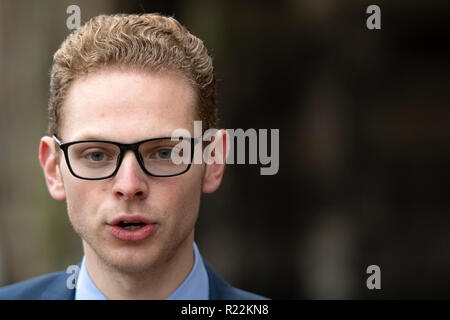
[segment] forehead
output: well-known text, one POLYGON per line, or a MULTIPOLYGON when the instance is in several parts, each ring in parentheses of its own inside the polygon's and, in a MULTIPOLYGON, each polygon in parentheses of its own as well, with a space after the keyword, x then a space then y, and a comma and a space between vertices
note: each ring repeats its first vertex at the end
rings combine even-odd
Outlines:
POLYGON ((186 79, 176 73, 154 73, 131 70, 106 69, 75 80, 71 85, 62 108, 62 117, 60 125, 61 138, 66 141, 93 138, 113 140, 124 142, 131 142, 151 137, 164 136, 169 136, 174 129, 183 128, 193 131, 193 122, 195 118, 195 108, 196 100, 195 91, 186 79))

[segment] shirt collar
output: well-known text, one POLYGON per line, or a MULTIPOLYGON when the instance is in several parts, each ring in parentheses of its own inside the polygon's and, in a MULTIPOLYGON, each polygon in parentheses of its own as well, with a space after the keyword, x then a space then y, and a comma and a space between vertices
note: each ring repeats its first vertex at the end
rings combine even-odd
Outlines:
MULTIPOLYGON (((209 300, 209 281, 206 269, 202 258, 195 242, 193 243, 194 255, 194 264, 192 269, 189 274, 183 282, 166 300, 209 300)), ((97 287, 91 279, 88 273, 85 262, 85 257, 83 257, 76 285, 75 300, 105 300, 107 299, 97 287)))

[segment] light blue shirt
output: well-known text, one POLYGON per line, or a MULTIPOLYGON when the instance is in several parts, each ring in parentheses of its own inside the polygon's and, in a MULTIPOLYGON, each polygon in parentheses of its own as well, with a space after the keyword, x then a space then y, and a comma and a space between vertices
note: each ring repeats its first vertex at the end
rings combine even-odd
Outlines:
MULTIPOLYGON (((192 270, 183 282, 166 300, 209 300, 209 281, 206 269, 202 258, 195 241, 193 245, 194 249, 194 264, 192 270)), ((107 300, 107 299, 92 281, 88 273, 85 262, 85 257, 83 257, 76 285, 75 300, 107 300)))

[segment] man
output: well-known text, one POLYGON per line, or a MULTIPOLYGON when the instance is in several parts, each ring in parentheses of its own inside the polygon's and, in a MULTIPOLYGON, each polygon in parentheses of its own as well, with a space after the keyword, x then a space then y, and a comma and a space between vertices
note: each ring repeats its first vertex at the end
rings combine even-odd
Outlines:
MULTIPOLYGON (((0 299, 259 299, 263 297, 231 287, 203 260, 194 241, 195 224, 198 217, 201 194, 214 192, 220 185, 224 170, 224 161, 193 163, 193 155, 200 138, 194 136, 194 120, 201 120, 204 129, 215 128, 218 123, 212 62, 201 40, 192 35, 174 19, 155 14, 97 16, 69 36, 55 54, 51 74, 49 108, 49 136, 42 137, 39 150, 39 158, 50 194, 55 200, 66 200, 69 219, 82 240, 84 252, 75 289, 70 288, 67 273, 61 272, 43 276, 0 289, 0 299), (173 156, 174 151, 185 156, 189 153, 187 162, 175 162, 173 156), (188 133, 182 137, 172 134, 181 129, 188 133), (190 147, 183 151, 178 147, 186 142, 190 147)), ((227 147, 227 135, 225 130, 218 130, 212 142, 224 151, 227 147)))

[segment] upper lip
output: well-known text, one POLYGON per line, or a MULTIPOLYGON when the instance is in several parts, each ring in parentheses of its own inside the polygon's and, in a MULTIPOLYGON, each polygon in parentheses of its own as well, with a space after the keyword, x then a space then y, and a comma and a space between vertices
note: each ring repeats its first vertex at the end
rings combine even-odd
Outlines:
POLYGON ((110 222, 107 224, 112 225, 117 225, 121 223, 121 222, 130 223, 140 223, 151 224, 155 223, 153 222, 148 219, 138 215, 123 215, 114 219, 110 222))

